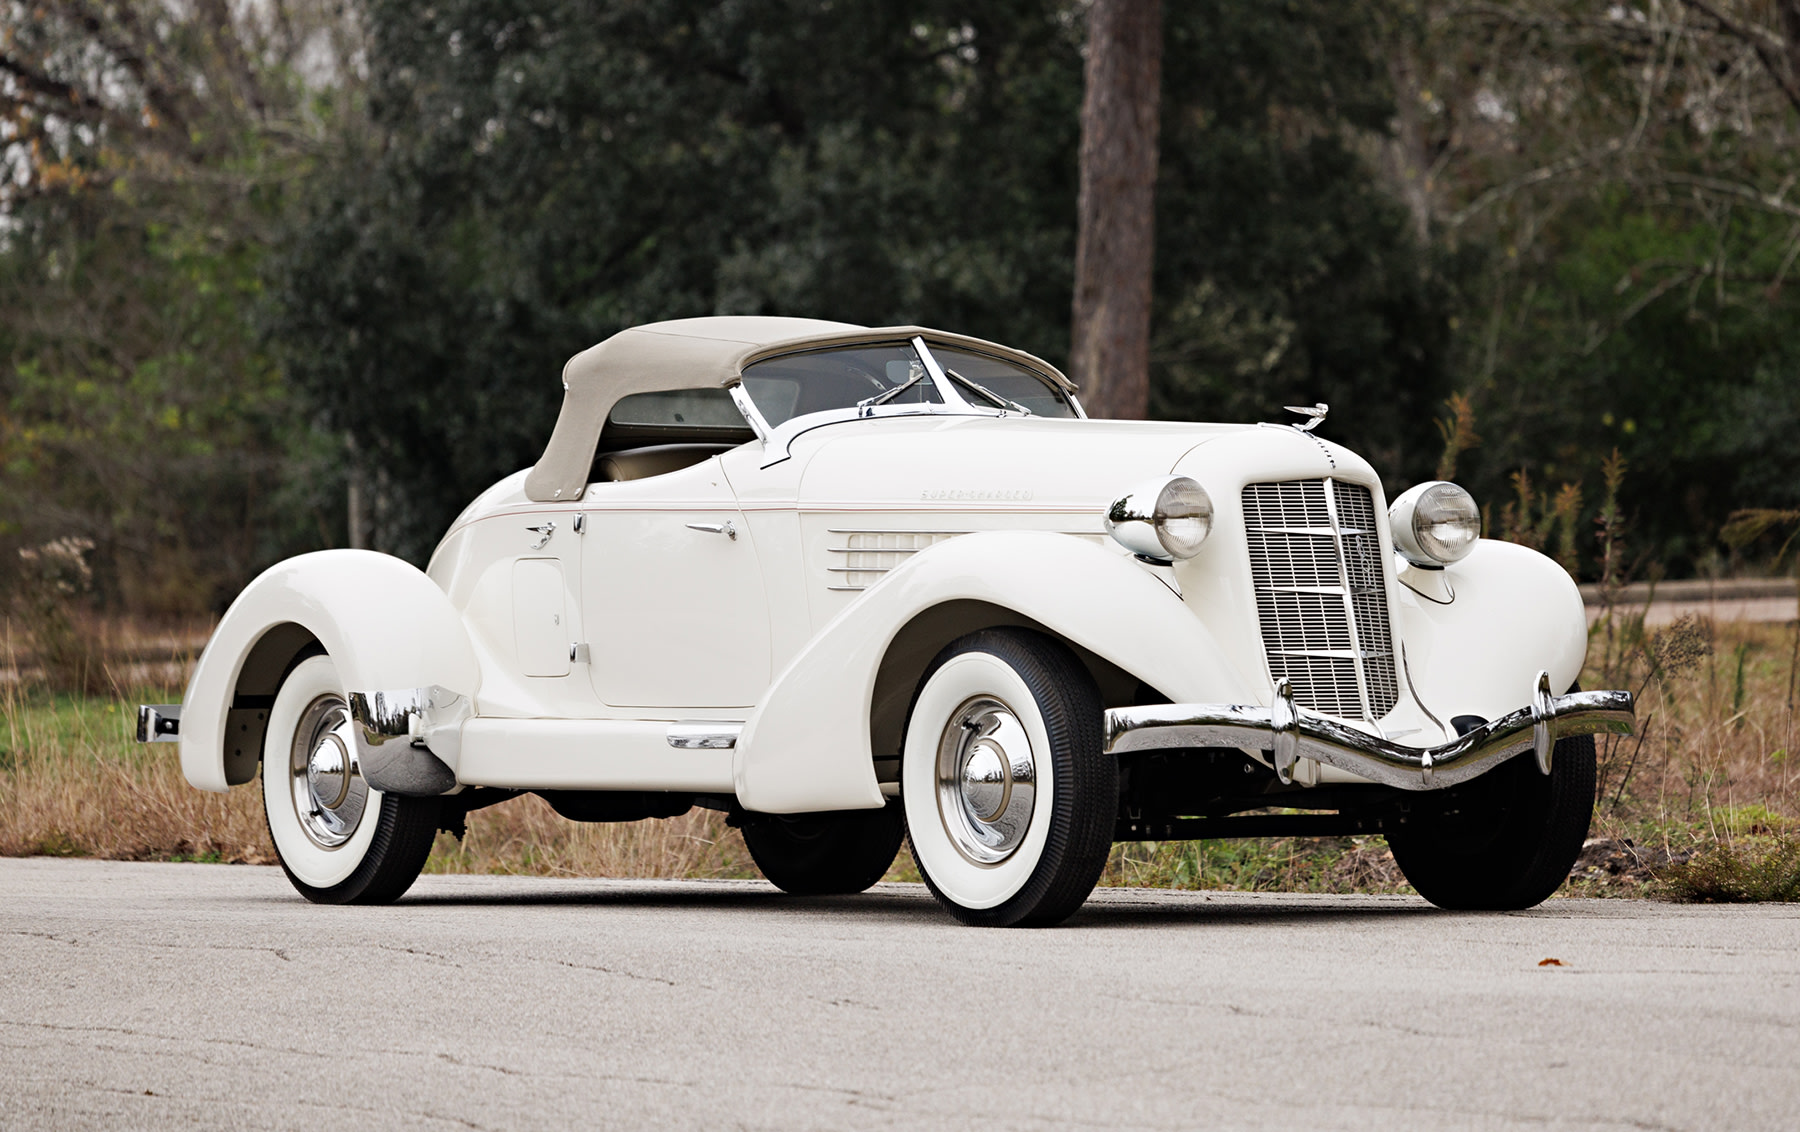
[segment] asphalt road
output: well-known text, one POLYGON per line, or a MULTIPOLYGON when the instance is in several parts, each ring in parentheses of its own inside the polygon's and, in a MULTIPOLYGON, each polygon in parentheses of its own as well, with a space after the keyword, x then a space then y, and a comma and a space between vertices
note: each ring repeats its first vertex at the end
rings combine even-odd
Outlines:
POLYGON ((1636 902, 1560 900, 1519 915, 1450 915, 1404 897, 1351 898, 1101 891, 1069 926, 1049 931, 985 931, 954 926, 919 886, 886 886, 858 899, 799 901, 759 884, 425 877, 402 904, 379 909, 306 906, 273 868, 0 859, 0 1128, 446 1128, 1241 1128, 1796 1128, 1800 1115, 1800 907, 1694 908, 1636 902))

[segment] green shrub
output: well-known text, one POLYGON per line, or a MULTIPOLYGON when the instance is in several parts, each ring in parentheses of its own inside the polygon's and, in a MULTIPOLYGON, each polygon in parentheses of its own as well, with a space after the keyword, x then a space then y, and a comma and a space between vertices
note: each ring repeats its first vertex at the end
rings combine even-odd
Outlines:
POLYGON ((1663 895, 1676 901, 1713 903, 1788 902, 1800 900, 1800 842, 1786 836, 1754 837, 1715 844, 1685 862, 1671 866, 1661 876, 1663 895))

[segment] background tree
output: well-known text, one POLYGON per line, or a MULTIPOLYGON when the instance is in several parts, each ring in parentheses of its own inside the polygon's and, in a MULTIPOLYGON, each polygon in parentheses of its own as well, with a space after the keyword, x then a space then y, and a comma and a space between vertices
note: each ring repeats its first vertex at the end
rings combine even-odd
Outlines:
POLYGON ((354 49, 354 31, 323 4, 271 3, 233 12, 221 1, 179 7, 128 3, 0 3, 0 273, 0 582, 21 564, 13 550, 71 537, 91 541, 102 600, 134 612, 195 613, 228 598, 268 557, 332 537, 313 476, 328 467, 253 327, 260 265, 288 183, 323 146, 329 106, 322 93, 343 78, 342 61, 354 49))
POLYGON ((1147 415, 1149 396, 1149 350, 1154 252, 1155 189, 1161 80, 1162 16, 1160 0, 1096 0, 1089 9, 1081 125, 1080 180, 1069 374, 1081 389, 1086 410, 1096 417, 1141 418, 1147 415))
POLYGON ((1290 419, 1280 406, 1326 401, 1333 407, 1325 434, 1365 453, 1394 490, 1431 475, 1441 446, 1431 419, 1455 387, 1451 328, 1466 267, 1456 256, 1419 245, 1401 203, 1374 177, 1371 142, 1386 136, 1394 111, 1378 52, 1380 30, 1368 6, 1327 3, 1247 4, 1210 0, 1170 8, 1167 27, 1151 402, 1153 415, 1186 419, 1260 421, 1290 419))
POLYGON ((312 205, 269 277, 288 370, 390 483, 377 502, 376 546, 419 558, 471 494, 537 458, 560 396, 555 377, 568 355, 632 323, 712 313, 801 313, 880 325, 923 320, 1032 344, 1065 342, 1081 26, 1059 6, 1031 3, 881 5, 850 20, 829 5, 782 1, 728 6, 677 1, 607 7, 466 0, 424 8, 398 3, 370 7, 372 135, 319 183, 312 205))
MULTIPOLYGON (((0 1, 0 575, 19 561, 11 549, 67 536, 95 541, 96 587, 119 609, 214 608, 274 557, 347 538, 347 487, 361 483, 370 544, 419 560, 470 495, 536 458, 557 403, 556 375, 567 356, 632 322, 739 311, 942 325, 1019 344, 1082 371, 1072 355, 1088 5, 1079 0, 916 0, 846 9, 841 0, 352 2, 277 0, 255 5, 0 1)), ((1331 402, 1327 434, 1366 453, 1396 489, 1436 471, 1450 397, 1483 445, 1461 453, 1455 472, 1501 515, 1518 471, 1543 488, 1602 498, 1601 461, 1617 446, 1631 468, 1620 498, 1641 552, 1678 573, 1721 566, 1714 529, 1735 508, 1800 508, 1794 266, 1800 252, 1792 0, 1411 0, 1382 4, 1195 0, 1163 9, 1158 111, 1148 331, 1148 413, 1180 419, 1279 420, 1283 403, 1331 402)))
POLYGON ((1602 461, 1616 446, 1632 468, 1621 493, 1641 551, 1677 574, 1717 566, 1717 528, 1738 505, 1791 506, 1800 501, 1800 456, 1782 439, 1800 420, 1800 363, 1790 329, 1800 315, 1788 279, 1800 250, 1800 208, 1787 198, 1796 177, 1800 114, 1785 85, 1793 63, 1783 31, 1792 3, 1664 0, 1603 6, 1554 0, 1514 0, 1505 4, 1422 3, 1392 8, 1380 31, 1398 111, 1383 169, 1434 250, 1480 260, 1455 313, 1454 365, 1487 442, 1465 461, 1468 483, 1498 507, 1514 471, 1527 470, 1539 484, 1576 483, 1599 499, 1602 461))
MULTIPOLYGON (((799 313, 871 324, 932 323, 1010 341, 1060 361, 1069 331, 1084 26, 1078 5, 1040 0, 880 5, 849 21, 827 3, 775 0, 727 6, 672 0, 602 8, 464 0, 430 6, 374 3, 369 16, 372 132, 315 184, 311 205, 268 274, 286 368, 387 483, 377 503, 376 545, 419 558, 472 493, 536 459, 559 398, 554 374, 573 352, 633 322, 710 313, 799 313)), ((1162 130, 1181 139, 1157 186, 1169 222, 1157 237, 1156 367, 1173 379, 1154 411, 1216 419, 1266 419, 1287 396, 1350 401, 1349 390, 1378 387, 1395 364, 1376 352, 1397 338, 1394 321, 1428 308, 1427 281, 1393 245, 1401 211, 1385 202, 1338 133, 1345 108, 1378 123, 1383 99, 1372 84, 1346 99, 1333 83, 1282 78, 1280 65, 1313 21, 1360 29, 1332 6, 1187 4, 1169 26, 1181 51, 1162 130), (1287 336, 1262 386, 1246 394, 1237 367, 1269 357, 1263 326, 1287 336), (1270 142, 1268 123, 1309 122, 1270 142)), ((1410 428, 1427 438, 1439 378, 1432 369, 1410 428)), ((1400 432, 1390 400, 1373 394, 1360 419, 1400 432)), ((1354 408, 1339 436, 1360 441, 1354 408)))

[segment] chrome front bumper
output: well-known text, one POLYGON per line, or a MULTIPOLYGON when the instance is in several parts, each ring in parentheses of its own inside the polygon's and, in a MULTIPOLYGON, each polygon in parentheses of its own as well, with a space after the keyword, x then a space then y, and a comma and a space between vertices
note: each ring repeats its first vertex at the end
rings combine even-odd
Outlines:
POLYGON ((1632 734, 1635 728, 1633 695, 1626 691, 1577 692, 1561 696, 1551 695, 1548 673, 1539 672, 1529 705, 1478 727, 1448 743, 1432 748, 1407 747, 1368 733, 1336 719, 1296 706, 1288 681, 1279 681, 1272 707, 1228 705, 1157 705, 1110 709, 1105 714, 1104 749, 1110 754, 1173 748, 1217 747, 1267 751, 1281 781, 1290 783, 1295 762, 1304 757, 1385 785, 1416 791, 1444 788, 1468 781, 1527 751, 1534 752, 1539 769, 1548 774, 1555 740, 1571 735, 1599 733, 1632 734))

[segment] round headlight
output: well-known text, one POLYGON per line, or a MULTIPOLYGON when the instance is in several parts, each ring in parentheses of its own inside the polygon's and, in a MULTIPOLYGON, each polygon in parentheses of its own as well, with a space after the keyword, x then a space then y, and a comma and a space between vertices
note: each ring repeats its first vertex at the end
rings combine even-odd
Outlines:
POLYGON ((1459 485, 1443 481, 1435 481, 1415 486, 1396 499, 1389 512, 1395 548, 1413 564, 1434 568, 1459 561, 1470 553, 1480 536, 1481 518, 1479 509, 1471 495, 1459 485))
POLYGON ((1209 496, 1197 482, 1185 476, 1165 476, 1139 485, 1113 502, 1103 516, 1105 530, 1119 543, 1142 557, 1163 561, 1193 558, 1210 533, 1213 519, 1213 507, 1209 496))

